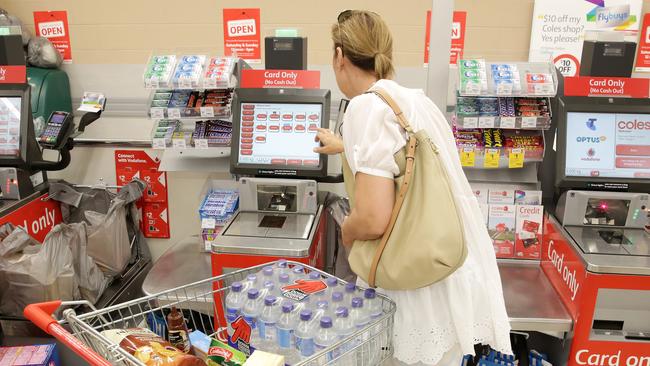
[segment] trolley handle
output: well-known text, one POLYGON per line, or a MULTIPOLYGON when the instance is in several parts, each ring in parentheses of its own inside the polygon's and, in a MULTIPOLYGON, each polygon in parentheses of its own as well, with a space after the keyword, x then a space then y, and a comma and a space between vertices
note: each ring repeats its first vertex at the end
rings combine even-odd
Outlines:
POLYGON ((31 321, 42 330, 56 339, 65 345, 90 364, 94 366, 113 366, 108 361, 75 337, 70 333, 51 316, 61 305, 63 301, 57 300, 53 301, 27 305, 24 310, 25 317, 31 321))

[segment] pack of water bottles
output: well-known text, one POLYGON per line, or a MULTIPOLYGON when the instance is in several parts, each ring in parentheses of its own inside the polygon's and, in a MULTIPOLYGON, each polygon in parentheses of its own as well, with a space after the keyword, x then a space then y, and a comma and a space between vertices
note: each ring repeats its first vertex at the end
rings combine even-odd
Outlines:
POLYGON ((378 365, 392 355, 391 338, 395 303, 371 289, 361 289, 354 284, 345 282, 313 268, 296 263, 279 260, 250 272, 240 281, 233 282, 225 294, 225 310, 230 345, 250 354, 256 349, 284 356, 286 365, 330 365, 363 366, 378 365))

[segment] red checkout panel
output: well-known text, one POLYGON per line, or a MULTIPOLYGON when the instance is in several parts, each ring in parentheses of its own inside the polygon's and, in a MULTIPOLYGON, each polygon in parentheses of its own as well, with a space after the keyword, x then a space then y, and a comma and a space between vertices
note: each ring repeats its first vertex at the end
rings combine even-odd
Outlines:
POLYGON ((574 323, 567 365, 637 366, 650 364, 650 235, 647 230, 650 205, 650 103, 647 99, 596 97, 558 97, 556 110, 557 124, 555 175, 555 208, 545 215, 541 267, 570 313, 574 323))
POLYGON ((238 177, 239 211, 227 224, 213 242, 211 259, 213 276, 281 259, 286 259, 304 263, 323 270, 325 264, 327 223, 324 205, 327 194, 318 190, 318 180, 327 176, 327 158, 312 151, 319 144, 314 140, 319 127, 326 128, 329 121, 330 90, 312 89, 256 89, 240 88, 235 91, 233 101, 233 133, 231 151, 230 173, 238 177))

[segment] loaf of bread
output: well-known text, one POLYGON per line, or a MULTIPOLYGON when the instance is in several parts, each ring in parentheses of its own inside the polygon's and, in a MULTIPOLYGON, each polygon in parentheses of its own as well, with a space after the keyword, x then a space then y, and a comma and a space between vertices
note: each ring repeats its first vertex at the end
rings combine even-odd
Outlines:
POLYGON ((129 329, 116 329, 103 331, 102 333, 105 337, 114 342, 131 354, 147 366, 206 366, 205 362, 196 356, 185 354, 157 335, 148 329, 142 328, 131 328, 129 329))

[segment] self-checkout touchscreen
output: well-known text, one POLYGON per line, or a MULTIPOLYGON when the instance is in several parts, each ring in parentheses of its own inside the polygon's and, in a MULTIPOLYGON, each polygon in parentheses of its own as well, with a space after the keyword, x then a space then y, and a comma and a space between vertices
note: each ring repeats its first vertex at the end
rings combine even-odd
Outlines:
POLYGON ((265 165, 279 167, 301 167, 306 168, 319 166, 319 155, 312 150, 319 145, 314 139, 319 129, 322 125, 322 104, 290 103, 241 103, 239 153, 238 164, 244 164, 265 165))

